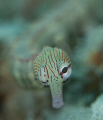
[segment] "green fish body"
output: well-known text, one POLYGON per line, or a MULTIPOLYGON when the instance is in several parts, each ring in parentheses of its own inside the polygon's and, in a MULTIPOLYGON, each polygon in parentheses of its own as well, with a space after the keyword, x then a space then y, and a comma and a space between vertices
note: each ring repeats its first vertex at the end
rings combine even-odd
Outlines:
POLYGON ((31 59, 25 60, 15 60, 14 65, 12 62, 12 73, 14 77, 15 77, 17 82, 21 87, 33 89, 32 88, 38 87, 49 86, 51 91, 52 99, 52 104, 53 108, 58 108, 62 107, 64 103, 63 104, 62 89, 63 84, 70 76, 72 71, 71 68, 71 62, 69 57, 67 54, 67 53, 60 49, 57 48, 47 47, 48 46, 44 47, 42 51, 39 55, 35 57, 31 57, 31 59))
POLYGON ((71 62, 68 55, 62 50, 57 48, 45 47, 44 46, 43 50, 37 57, 34 61, 33 63, 34 73, 37 80, 42 84, 46 86, 50 86, 50 88, 52 96, 52 106, 55 108, 60 108, 64 103, 63 104, 62 93, 62 86, 64 82, 68 79, 71 74, 71 62))

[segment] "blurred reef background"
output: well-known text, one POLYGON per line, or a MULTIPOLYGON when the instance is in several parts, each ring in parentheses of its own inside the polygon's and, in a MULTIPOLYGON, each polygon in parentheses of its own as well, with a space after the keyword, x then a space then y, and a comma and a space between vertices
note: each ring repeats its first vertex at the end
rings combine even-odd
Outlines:
POLYGON ((103 64, 103 0, 0 0, 0 120, 103 120, 103 64), (31 90, 20 89, 16 84, 11 74, 9 65, 9 61, 10 53, 14 52, 17 56, 25 58, 29 57, 29 54, 35 52, 36 53, 42 50, 43 46, 47 45, 53 47, 57 47, 62 49, 66 51, 69 55, 71 59, 72 65, 72 74, 70 78, 64 85, 63 89, 64 99, 65 105, 60 109, 56 110, 52 108, 51 103, 51 95, 49 89, 45 88, 41 90, 29 91, 31 90))

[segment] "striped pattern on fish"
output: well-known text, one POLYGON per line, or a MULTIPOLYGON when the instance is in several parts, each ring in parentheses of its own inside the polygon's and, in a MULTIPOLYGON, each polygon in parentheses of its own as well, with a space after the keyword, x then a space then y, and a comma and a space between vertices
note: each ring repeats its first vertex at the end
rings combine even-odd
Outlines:
POLYGON ((71 62, 69 57, 66 52, 65 52, 62 50, 57 48, 45 47, 44 46, 43 50, 37 57, 34 61, 33 63, 34 73, 37 80, 42 84, 46 86, 50 86, 53 102, 53 107, 55 108, 59 108, 63 105, 62 92, 62 86, 64 82, 68 79, 71 74, 71 62))
POLYGON ((51 91, 52 97, 52 105, 54 108, 58 108, 62 107, 64 103, 63 104, 62 91, 62 86, 64 82, 68 79, 71 74, 71 62, 69 57, 67 54, 67 53, 60 49, 56 48, 54 48, 46 46, 47 47, 44 47, 40 54, 38 56, 32 55, 34 56, 28 59, 20 59, 14 58, 13 61, 15 62, 11 62, 12 73, 14 77, 15 77, 17 82, 22 88, 31 89, 37 88, 41 88, 44 86, 49 86, 51 91))

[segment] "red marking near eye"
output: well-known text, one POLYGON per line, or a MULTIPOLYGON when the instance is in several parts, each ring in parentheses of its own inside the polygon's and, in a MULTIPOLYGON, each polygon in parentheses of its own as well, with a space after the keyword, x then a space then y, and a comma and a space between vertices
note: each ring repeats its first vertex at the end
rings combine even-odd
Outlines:
POLYGON ((68 67, 68 68, 71 67, 71 63, 68 67))
POLYGON ((46 74, 44 74, 44 77, 46 77, 46 74))

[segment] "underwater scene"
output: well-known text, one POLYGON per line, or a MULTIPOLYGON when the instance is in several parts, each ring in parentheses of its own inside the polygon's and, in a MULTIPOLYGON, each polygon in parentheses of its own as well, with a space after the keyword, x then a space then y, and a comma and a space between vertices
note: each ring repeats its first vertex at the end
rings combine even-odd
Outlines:
POLYGON ((0 0, 0 120, 103 120, 103 0, 0 0))

